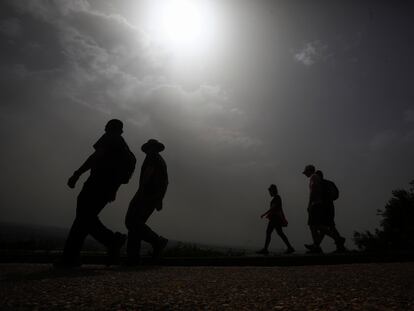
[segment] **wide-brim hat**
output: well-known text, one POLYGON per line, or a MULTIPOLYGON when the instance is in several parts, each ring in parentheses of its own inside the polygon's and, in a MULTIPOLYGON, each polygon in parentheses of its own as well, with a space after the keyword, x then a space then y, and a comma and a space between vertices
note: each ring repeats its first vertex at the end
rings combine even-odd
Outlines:
POLYGON ((154 139, 149 139, 147 142, 142 145, 141 150, 146 153, 151 151, 156 152, 160 152, 164 150, 165 148, 164 144, 160 143, 158 140, 154 139))

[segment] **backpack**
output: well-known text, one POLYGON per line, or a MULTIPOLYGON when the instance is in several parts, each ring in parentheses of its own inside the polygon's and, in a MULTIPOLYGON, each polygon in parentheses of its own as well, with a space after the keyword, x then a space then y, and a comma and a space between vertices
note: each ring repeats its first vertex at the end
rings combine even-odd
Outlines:
POLYGON ((133 153, 129 150, 128 150, 122 155, 122 160, 120 164, 120 180, 122 184, 127 184, 132 176, 135 169, 136 159, 133 153))
POLYGON ((331 201, 334 201, 338 199, 339 197, 339 191, 337 187, 333 181, 327 180, 323 180, 323 182, 324 194, 325 194, 327 199, 331 201))

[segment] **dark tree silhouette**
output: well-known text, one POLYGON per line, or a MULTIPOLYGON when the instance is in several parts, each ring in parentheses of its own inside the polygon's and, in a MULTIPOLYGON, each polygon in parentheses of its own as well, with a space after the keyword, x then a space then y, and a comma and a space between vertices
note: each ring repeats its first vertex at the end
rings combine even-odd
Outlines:
POLYGON ((367 231, 361 233, 359 232, 354 232, 354 240, 359 249, 367 251, 401 251, 414 250, 414 179, 410 184, 410 190, 406 190, 400 189, 392 191, 392 197, 388 202, 383 210, 377 210, 377 215, 381 216, 380 229, 376 229, 374 233, 367 231))

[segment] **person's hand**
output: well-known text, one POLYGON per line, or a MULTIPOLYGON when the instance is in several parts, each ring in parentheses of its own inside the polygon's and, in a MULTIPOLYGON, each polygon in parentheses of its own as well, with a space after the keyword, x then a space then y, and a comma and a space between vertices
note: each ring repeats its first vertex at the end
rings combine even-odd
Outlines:
POLYGON ((76 183, 79 178, 79 176, 78 175, 74 173, 69 179, 67 183, 67 184, 72 190, 75 187, 76 183))

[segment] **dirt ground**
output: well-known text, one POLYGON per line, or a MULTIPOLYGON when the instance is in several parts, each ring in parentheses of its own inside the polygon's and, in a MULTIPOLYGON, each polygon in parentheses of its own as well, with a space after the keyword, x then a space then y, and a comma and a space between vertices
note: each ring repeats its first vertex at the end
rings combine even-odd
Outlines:
POLYGON ((66 271, 54 270, 51 265, 31 264, 0 264, 0 310, 7 310, 405 310, 414 310, 414 263, 372 263, 341 265, 285 267, 175 267, 147 266, 136 268, 126 268, 118 267, 110 268, 88 265, 78 269, 66 271))

